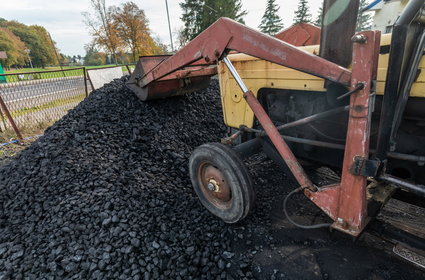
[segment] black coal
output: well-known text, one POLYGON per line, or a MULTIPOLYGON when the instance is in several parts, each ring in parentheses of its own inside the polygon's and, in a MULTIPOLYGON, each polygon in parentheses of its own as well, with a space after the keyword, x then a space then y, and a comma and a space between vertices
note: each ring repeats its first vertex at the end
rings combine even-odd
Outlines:
POLYGON ((36 278, 49 275, 67 278, 155 279, 160 277, 171 279, 206 276, 226 278, 222 254, 228 249, 229 241, 225 238, 226 226, 203 209, 192 190, 187 168, 187 161, 192 150, 203 143, 217 141, 227 132, 222 120, 217 83, 201 93, 178 98, 146 103, 141 102, 126 87, 122 78, 93 93, 76 108, 46 131, 45 135, 24 151, 13 161, 0 169, 0 270, 5 278, 15 279, 25 276, 36 278))
MULTIPOLYGON (((296 228, 286 220, 282 211, 282 202, 286 194, 295 187, 273 162, 262 155, 255 156, 247 162, 257 194, 257 204, 252 214, 236 225, 226 225, 202 207, 192 189, 187 168, 188 159, 193 149, 206 142, 216 142, 227 133, 223 123, 218 84, 215 80, 207 90, 185 96, 144 103, 140 101, 127 88, 123 77, 94 92, 83 102, 46 131, 45 135, 0 169, 0 279, 248 279, 252 278, 269 279, 423 279, 423 272, 391 256, 391 246, 364 234, 355 244, 342 234, 332 237, 326 229, 308 231, 296 228)), ((301 195, 290 202, 290 210, 301 223, 317 223, 326 216, 301 195)))

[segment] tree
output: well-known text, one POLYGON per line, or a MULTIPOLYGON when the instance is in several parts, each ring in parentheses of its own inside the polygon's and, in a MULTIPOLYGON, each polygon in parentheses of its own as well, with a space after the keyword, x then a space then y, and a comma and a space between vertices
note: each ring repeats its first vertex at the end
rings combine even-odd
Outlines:
POLYGON ((282 22, 282 20, 278 14, 278 12, 280 8, 275 2, 275 0, 268 0, 267 2, 266 9, 259 26, 261 32, 271 35, 274 35, 280 31, 284 26, 282 22))
POLYGON ((181 9, 182 7, 183 12, 181 18, 184 24, 184 27, 180 34, 179 39, 182 45, 183 44, 191 40, 198 35, 202 31, 201 28, 200 23, 202 20, 202 12, 203 0, 186 0, 180 4, 181 9))
POLYGON ((55 50, 51 42, 46 29, 43 27, 35 25, 31 26, 27 26, 23 24, 16 21, 0 21, 0 26, 7 28, 23 42, 26 44, 26 48, 30 50, 29 54, 34 65, 40 67, 44 67, 48 64, 57 64, 57 60, 55 56, 55 50))
MULTIPOLYGON (((149 55, 162 53, 162 50, 158 44, 152 39, 148 25, 148 21, 143 10, 138 7, 135 3, 130 1, 115 9, 113 16, 118 34, 119 37, 132 54, 132 61, 136 61, 137 57, 141 55, 149 55)), ((124 59, 124 52, 121 50, 120 56, 123 61, 124 59)))
POLYGON ((242 10, 242 5, 241 0, 184 0, 180 5, 183 10, 183 13, 181 19, 185 25, 179 37, 180 41, 187 42, 194 38, 207 28, 219 18, 222 17, 227 17, 235 20, 241 23, 244 23, 243 17, 248 13, 244 10, 242 10))
POLYGON ((370 13, 370 12, 365 11, 364 13, 363 10, 364 9, 369 5, 369 1, 367 0, 360 0, 359 7, 359 14, 357 22, 356 30, 357 32, 371 29, 372 25, 371 20, 372 22, 372 17, 370 13))
POLYGON ((307 0, 299 0, 298 6, 296 12, 295 10, 294 24, 303 23, 311 23, 312 19, 312 14, 311 16, 310 10, 308 5, 307 0))
POLYGON ((321 27, 323 18, 323 6, 320 6, 318 12, 317 16, 314 22, 314 26, 315 25, 319 27, 321 27))
POLYGON ((49 33, 47 31, 44 27, 36 25, 29 26, 15 21, 8 21, 0 17, 0 27, 3 30, 0 39, 4 42, 9 41, 9 46, 8 53, 12 54, 10 62, 10 65, 17 64, 24 64, 28 59, 28 55, 29 55, 33 64, 38 67, 44 67, 49 64, 53 64, 57 65, 58 63, 56 56, 56 48, 50 39, 49 33), (24 60, 16 60, 17 57, 24 57, 24 60), (29 53, 25 52, 29 49, 29 53))
POLYGON ((243 18, 248 12, 242 9, 242 5, 241 0, 204 0, 203 7, 201 26, 201 32, 207 28, 217 20, 221 17, 227 17, 235 20, 241 23, 245 23, 243 18))
POLYGON ((71 57, 61 53, 60 52, 59 56, 61 64, 61 65, 65 65, 66 66, 70 64, 72 59, 71 57))
POLYGON ((95 66, 102 65, 106 64, 106 58, 108 56, 104 53, 99 51, 96 47, 96 43, 93 42, 86 45, 85 46, 86 54, 84 58, 84 65, 89 66, 95 66))
POLYGON ((25 52, 26 46, 20 39, 20 38, 13 34, 9 29, 0 26, 0 51, 6 51, 8 58, 4 62, 4 66, 9 67, 12 65, 23 65, 28 60, 25 52))
POLYGON ((117 63, 116 54, 120 48, 124 44, 118 34, 116 23, 113 19, 113 15, 115 12, 114 7, 106 7, 105 0, 90 0, 94 13, 92 14, 85 12, 81 14, 84 16, 84 23, 90 28, 90 32, 93 38, 95 43, 103 48, 112 56, 115 63, 117 63))
POLYGON ((44 43, 40 46, 40 52, 42 52, 43 59, 45 64, 50 64, 57 65, 59 64, 55 53, 61 51, 56 47, 56 43, 52 41, 48 32, 44 27, 36 25, 33 25, 28 27, 32 30, 33 30, 40 41, 44 43))

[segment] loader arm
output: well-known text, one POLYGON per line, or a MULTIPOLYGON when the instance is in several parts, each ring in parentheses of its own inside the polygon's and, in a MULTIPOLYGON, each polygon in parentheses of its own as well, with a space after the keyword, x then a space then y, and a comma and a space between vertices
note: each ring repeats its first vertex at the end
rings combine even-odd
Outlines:
POLYGON ((214 64, 218 62, 228 51, 233 50, 243 53, 322 78, 348 86, 350 85, 351 76, 351 72, 345 68, 322 58, 299 49, 287 43, 247 27, 228 18, 220 18, 206 30, 199 35, 186 46, 174 55, 166 59, 137 79, 138 86, 143 88, 159 80, 176 71, 193 64, 202 59, 207 63, 214 64))

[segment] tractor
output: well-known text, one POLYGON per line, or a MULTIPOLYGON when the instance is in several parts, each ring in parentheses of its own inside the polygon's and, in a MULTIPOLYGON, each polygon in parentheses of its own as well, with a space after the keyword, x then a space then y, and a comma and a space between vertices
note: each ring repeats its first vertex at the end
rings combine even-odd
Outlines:
MULTIPOLYGON (((203 205, 212 213, 228 223, 236 223, 248 215, 254 204, 255 197, 250 176, 243 160, 258 153, 264 153, 281 167, 284 173, 298 185, 283 201, 285 214, 290 222, 301 228, 329 227, 356 237, 369 227, 386 203, 393 197, 425 208, 425 76, 423 54, 425 43, 424 0, 410 0, 393 27, 391 34, 382 34, 378 31, 355 32, 359 1, 324 0, 322 29, 297 26, 276 37, 269 36, 227 18, 219 19, 174 55, 141 57, 128 82, 128 87, 144 101, 169 97, 197 91, 208 86, 212 77, 218 75, 224 122, 232 132, 219 143, 207 143, 194 150, 189 162, 190 177, 195 191, 203 205), (302 193, 332 219, 333 223, 308 225, 296 223, 286 212, 287 201, 297 192, 302 193), (329 185, 316 185, 304 170, 303 162, 312 162, 340 170, 340 181, 329 185)), ((414 248, 425 250, 425 234, 422 228, 419 235, 381 224, 380 231, 384 229, 414 248)), ((417 257, 415 262, 425 268, 424 257, 417 257)))

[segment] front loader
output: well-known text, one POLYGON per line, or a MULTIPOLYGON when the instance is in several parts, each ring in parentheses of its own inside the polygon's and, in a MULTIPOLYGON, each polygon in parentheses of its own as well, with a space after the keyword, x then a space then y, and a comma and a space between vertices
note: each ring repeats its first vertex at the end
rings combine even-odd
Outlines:
MULTIPOLYGON (((242 160, 261 151, 277 163, 299 186, 288 195, 284 202, 286 217, 295 225, 304 228, 330 227, 356 237, 371 223, 388 200, 394 195, 419 206, 425 207, 425 74, 421 71, 425 66, 422 56, 425 45, 425 33, 423 11, 425 0, 411 0, 394 25, 393 33, 381 36, 379 31, 355 32, 359 1, 325 0, 323 24, 320 36, 320 45, 294 47, 289 36, 285 36, 285 41, 266 35, 226 18, 218 20, 173 56, 141 57, 127 85, 143 100, 163 98, 199 90, 209 85, 210 78, 217 74, 219 79, 224 121, 233 133, 219 143, 204 144, 196 149, 190 158, 189 169, 193 186, 203 205, 212 213, 229 223, 235 223, 247 216, 254 203, 254 195, 250 175, 242 160), (302 192, 332 219, 332 224, 301 225, 291 219, 286 210, 287 201, 295 192, 302 192), (314 183, 304 170, 301 160, 320 164, 340 170, 340 182, 321 186, 314 183)), ((425 231, 415 234, 392 230, 411 246, 425 250, 425 231)), ((293 42, 299 42, 299 36, 294 36, 293 42)))

